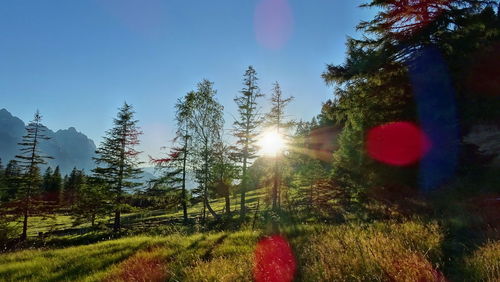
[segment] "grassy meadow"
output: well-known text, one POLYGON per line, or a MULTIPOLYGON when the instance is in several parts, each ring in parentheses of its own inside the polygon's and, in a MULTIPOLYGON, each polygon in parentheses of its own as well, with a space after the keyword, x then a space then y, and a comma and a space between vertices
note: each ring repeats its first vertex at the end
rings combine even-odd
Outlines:
MULTIPOLYGON (((255 251, 259 240, 276 232, 265 212, 253 210, 248 221, 240 225, 211 226, 209 230, 194 220, 187 226, 171 223, 181 215, 177 212, 153 211, 142 213, 131 213, 124 216, 124 232, 115 236, 106 226, 106 218, 93 230, 88 225, 73 226, 69 217, 61 215, 46 219, 36 218, 30 223, 32 230, 30 238, 25 244, 0 255, 0 281, 253 281, 258 262, 255 251), (45 232, 43 237, 37 236, 38 232, 45 232)), ((384 220, 368 222, 323 223, 317 222, 309 224, 298 223, 285 214, 281 214, 279 232, 291 248, 296 266, 293 275, 297 281, 497 281, 500 276, 500 246, 497 241, 490 241, 459 257, 451 257, 448 245, 452 244, 449 231, 436 221, 419 219, 407 220, 384 220)), ((249 203, 261 201, 264 194, 263 189, 249 193, 249 203)), ((215 209, 223 208, 223 199, 212 201, 215 209)), ((202 206, 196 205, 190 208, 190 215, 195 216, 202 206)), ((235 209, 237 198, 232 198, 235 209)))

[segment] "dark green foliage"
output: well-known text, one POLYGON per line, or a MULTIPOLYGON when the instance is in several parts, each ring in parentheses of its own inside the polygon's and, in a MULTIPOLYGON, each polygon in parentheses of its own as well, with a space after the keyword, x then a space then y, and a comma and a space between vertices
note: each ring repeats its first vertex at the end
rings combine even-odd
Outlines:
POLYGON ((106 184, 106 188, 113 196, 114 209, 115 213, 114 229, 115 233, 121 229, 120 218, 122 207, 124 193, 133 188, 142 184, 133 180, 140 178, 142 171, 138 166, 140 163, 138 160, 139 151, 134 148, 139 144, 139 135, 142 133, 137 126, 138 121, 134 119, 134 112, 131 105, 124 103, 114 121, 114 127, 106 132, 106 135, 96 152, 97 156, 94 159, 97 165, 93 171, 96 177, 102 179, 106 184))
POLYGON ((236 149, 233 147, 222 144, 224 143, 220 143, 216 145, 216 150, 214 153, 215 159, 212 170, 213 178, 211 182, 211 185, 214 189, 217 195, 224 197, 225 201, 225 207, 224 209, 227 216, 230 216, 231 211, 230 200, 231 192, 233 189, 233 184, 234 180, 238 178, 239 172, 239 168, 236 164, 235 160, 238 159, 236 149))
POLYGON ((239 118, 234 123, 234 135, 237 139, 236 144, 238 147, 238 154, 236 155, 241 162, 240 193, 241 193, 240 206, 240 213, 243 218, 245 215, 245 195, 248 188, 248 180, 247 169, 250 163, 256 156, 257 149, 256 145, 258 133, 257 131, 262 122, 257 103, 258 98, 263 97, 257 84, 257 74, 255 70, 251 65, 245 72, 243 81, 244 87, 240 92, 240 95, 234 99, 238 107, 239 118))
MULTIPOLYGON (((451 76, 456 94, 462 137, 476 124, 498 120, 498 99, 471 90, 470 77, 475 61, 489 53, 491 60, 495 58, 491 49, 499 38, 498 19, 492 9, 487 7, 488 1, 421 1, 407 2, 388 0, 375 0, 363 6, 368 7, 377 7, 381 10, 372 21, 363 22, 357 27, 365 34, 361 40, 349 38, 347 45, 347 57, 345 63, 337 66, 329 65, 323 77, 327 83, 336 85, 335 98, 324 104, 321 116, 323 120, 330 121, 343 127, 339 140, 340 148, 334 155, 332 178, 351 194, 351 207, 361 208, 359 204, 366 200, 367 188, 392 185, 416 187, 417 167, 396 168, 374 162, 365 154, 364 141, 366 132, 375 126, 392 121, 411 121, 418 122, 417 107, 408 69, 430 45, 442 54, 449 70, 433 71, 431 75, 427 73, 413 73, 422 81, 432 85, 436 81, 445 81, 447 74, 451 76)), ((442 116, 450 113, 442 109, 435 109, 435 116, 442 116)), ((484 73, 486 81, 498 81, 490 73, 484 73)), ((496 86, 478 88, 484 92, 496 86)), ((436 103, 432 101, 424 101, 428 104, 436 103)))
POLYGON ((80 183, 79 189, 76 191, 77 201, 75 201, 72 207, 72 214, 78 224, 83 221, 90 222, 92 227, 95 227, 96 219, 108 215, 112 210, 112 204, 110 194, 107 188, 107 183, 101 179, 90 177, 86 177, 84 182, 80 183))
POLYGON ((63 186, 62 179, 58 165, 54 171, 49 167, 46 170, 43 176, 42 190, 44 194, 43 198, 48 202, 55 205, 59 204, 62 196, 62 190, 63 186))
POLYGON ((41 123, 41 114, 37 111, 34 116, 34 118, 26 127, 26 133, 19 144, 20 148, 20 154, 15 156, 23 173, 20 184, 16 193, 16 200, 19 202, 16 213, 23 216, 23 231, 21 236, 21 240, 27 239, 28 218, 38 210, 42 204, 40 197, 40 189, 42 182, 39 166, 46 163, 46 159, 52 158, 48 156, 41 155, 39 148, 41 142, 50 139, 44 135, 46 129, 41 123))
POLYGON ((73 205, 77 200, 78 195, 79 191, 84 184, 86 177, 83 170, 78 170, 75 166, 69 176, 65 176, 63 183, 64 188, 63 191, 63 201, 64 205, 69 206, 73 205))
POLYGON ((16 160, 10 160, 4 170, 4 176, 3 176, 5 188, 4 196, 3 200, 8 201, 14 199, 19 186, 21 182, 22 173, 21 168, 16 160))

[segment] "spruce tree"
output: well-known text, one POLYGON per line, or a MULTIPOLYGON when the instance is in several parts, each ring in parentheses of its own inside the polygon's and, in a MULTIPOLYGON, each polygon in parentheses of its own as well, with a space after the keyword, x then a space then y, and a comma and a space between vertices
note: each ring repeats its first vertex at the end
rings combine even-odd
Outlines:
MULTIPOLYGON (((285 114, 285 109, 288 104, 293 100, 293 96, 284 99, 281 88, 278 82, 276 82, 273 87, 271 99, 271 108, 270 112, 266 116, 266 125, 270 127, 270 130, 274 130, 280 136, 286 137, 288 130, 293 126, 293 122, 289 121, 287 116, 285 114)), ((271 196, 272 202, 272 207, 274 211, 279 207, 281 199, 281 158, 281 154, 278 154, 275 158, 274 174, 274 178, 272 192, 271 196)))
POLYGON ((46 160, 52 157, 42 155, 39 149, 40 143, 49 139, 44 133, 46 129, 41 123, 42 117, 38 111, 35 112, 34 118, 26 127, 26 135, 23 136, 22 141, 18 144, 20 147, 20 154, 15 156, 23 172, 22 181, 16 196, 19 201, 19 212, 23 217, 23 226, 21 240, 27 239, 28 219, 34 213, 41 203, 37 197, 40 193, 40 186, 42 181, 40 175, 39 165, 46 164, 46 160))
POLYGON ((84 221, 90 222, 92 227, 95 227, 96 221, 99 217, 103 217, 110 213, 110 205, 107 187, 107 183, 100 179, 92 177, 87 177, 85 183, 82 183, 77 191, 76 190, 78 200, 74 204, 72 207, 72 216, 77 223, 84 221))
POLYGON ((15 198, 19 185, 20 187, 22 173, 19 165, 17 161, 16 160, 13 160, 9 161, 6 167, 4 172, 4 176, 6 187, 6 192, 5 197, 6 195, 5 201, 9 201, 15 198))
POLYGON ((78 197, 78 193, 81 188, 85 183, 86 176, 83 170, 78 170, 75 166, 68 177, 68 175, 65 176, 63 181, 62 198, 63 204, 67 206, 71 206, 77 201, 78 197))
POLYGON ((263 97, 257 84, 257 74, 255 70, 251 65, 245 72, 243 82, 244 86, 239 95, 234 100, 238 107, 239 118, 234 123, 234 135, 237 139, 238 152, 238 157, 241 163, 240 190, 241 195, 240 204, 240 212, 242 219, 245 215, 245 199, 246 191, 248 191, 248 179, 247 170, 250 163, 256 156, 257 149, 256 142, 257 142, 258 130, 262 122, 261 116, 259 115, 257 102, 258 98, 263 97))
POLYGON ((115 232, 119 232, 121 227, 121 213, 124 195, 127 190, 141 185, 141 183, 133 181, 140 178, 142 171, 138 166, 142 163, 138 159, 139 152, 134 148, 140 143, 139 137, 142 133, 137 125, 138 121, 134 119, 134 112, 132 106, 126 103, 120 108, 117 116, 114 120, 114 127, 106 132, 106 135, 96 151, 97 157, 93 158, 98 166, 93 171, 96 177, 100 178, 106 181, 108 190, 113 197, 114 220, 114 224, 113 228, 115 232))
POLYGON ((51 177, 50 186, 50 193, 54 196, 54 200, 56 204, 60 204, 63 193, 63 182, 59 166, 56 166, 56 167, 51 177))
POLYGON ((162 176, 155 182, 167 184, 169 188, 173 189, 175 193, 180 190, 180 194, 179 198, 183 211, 183 219, 185 223, 188 221, 187 204, 187 197, 186 182, 188 170, 188 157, 191 157, 191 131, 190 124, 192 116, 192 103, 196 94, 193 92, 188 92, 183 99, 179 99, 176 104, 176 116, 175 118, 177 125, 176 137, 174 139, 174 146, 168 154, 166 158, 152 159, 152 161, 159 169, 163 170, 162 176))

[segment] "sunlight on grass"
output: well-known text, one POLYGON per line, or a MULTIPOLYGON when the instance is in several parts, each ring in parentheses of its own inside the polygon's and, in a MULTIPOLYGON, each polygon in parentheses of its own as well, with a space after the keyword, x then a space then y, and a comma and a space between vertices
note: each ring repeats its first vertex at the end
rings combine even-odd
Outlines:
POLYGON ((468 273, 475 281, 500 281, 500 241, 493 242, 489 242, 475 251, 474 253, 465 259, 465 266, 468 273))

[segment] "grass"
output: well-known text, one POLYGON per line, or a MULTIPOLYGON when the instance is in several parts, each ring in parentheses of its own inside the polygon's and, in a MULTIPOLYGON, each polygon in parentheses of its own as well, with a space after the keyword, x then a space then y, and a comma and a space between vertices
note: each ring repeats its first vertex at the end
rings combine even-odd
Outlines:
MULTIPOLYGON (((170 220, 180 218, 181 212, 152 211, 124 215, 125 237, 112 239, 108 230, 104 230, 82 233, 86 227, 81 225, 82 232, 58 232, 40 240, 44 244, 36 245, 37 249, 16 251, 0 255, 0 281, 214 281, 254 281, 253 272, 256 266, 254 254, 258 241, 277 230, 270 223, 275 216, 281 224, 280 233, 293 250, 296 267, 296 281, 443 281, 447 278, 459 278, 465 281, 500 281, 500 245, 498 241, 488 241, 459 259, 461 263, 451 264, 461 276, 449 275, 446 268, 450 260, 449 253, 443 250, 450 232, 434 221, 410 220, 397 222, 381 221, 368 223, 350 222, 336 225, 321 223, 302 224, 284 214, 273 214, 263 211, 258 218, 255 231, 249 223, 237 228, 215 228, 208 232, 195 223, 187 227, 180 225, 172 224, 170 220)), ((32 233, 54 231, 54 227, 75 231, 68 216, 58 216, 53 219, 34 218, 32 233)), ((254 206, 263 191, 254 191, 248 194, 249 206, 254 206)), ((220 212, 225 204, 221 198, 213 201, 213 208, 220 212)), ((199 213, 202 206, 198 204, 189 209, 191 214, 199 213)), ((232 198, 232 209, 237 211, 239 202, 232 198)))
POLYGON ((439 281, 443 277, 438 268, 440 259, 440 247, 443 237, 442 233, 436 225, 432 223, 425 225, 413 222, 399 224, 393 223, 355 224, 347 224, 331 227, 327 227, 310 237, 308 241, 300 251, 303 261, 302 280, 307 281, 434 281, 439 281))
POLYGON ((471 281, 500 281, 500 241, 492 241, 487 243, 479 248, 469 256, 465 258, 465 269, 468 275, 471 279, 471 281))
MULTIPOLYGON (((259 231, 247 231, 233 232, 199 233, 188 236, 179 234, 159 237, 131 237, 103 242, 89 245, 50 250, 27 250, 0 255, 0 277, 8 281, 55 281, 63 279, 74 281, 141 281, 138 277, 149 277, 153 281, 251 281, 253 277, 254 258, 253 253, 258 240, 265 234, 259 231)), ((369 224, 346 224, 337 226, 311 225, 298 226, 283 230, 283 236, 287 238, 295 253, 298 268, 297 277, 303 281, 383 280, 394 279, 401 281, 408 277, 433 278, 439 277, 438 263, 440 259, 439 247, 442 239, 441 230, 434 224, 424 224, 417 222, 399 224, 386 222, 369 224)))

